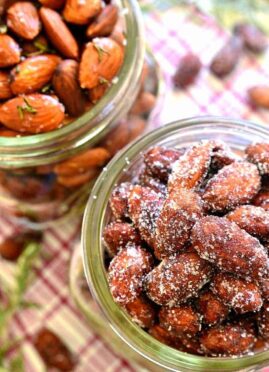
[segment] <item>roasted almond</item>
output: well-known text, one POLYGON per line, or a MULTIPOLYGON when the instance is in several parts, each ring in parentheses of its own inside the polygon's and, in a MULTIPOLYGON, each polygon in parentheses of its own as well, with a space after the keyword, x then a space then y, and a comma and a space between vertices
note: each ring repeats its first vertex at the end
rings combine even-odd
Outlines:
POLYGON ((94 104, 100 100, 103 97, 106 92, 108 88, 108 84, 99 84, 99 85, 89 90, 88 96, 90 101, 94 104))
POLYGON ((30 40, 34 39, 38 34, 40 32, 41 26, 37 10, 34 5, 30 2, 25 2, 17 2, 8 8, 7 13, 7 26, 15 33, 19 36, 25 39, 30 40))
POLYGON ((0 34, 0 68, 5 67, 11 66, 16 64, 19 63, 20 59, 20 50, 19 46, 14 40, 14 39, 9 36, 4 34, 0 34))
POLYGON ((85 108, 85 99, 82 91, 79 85, 78 80, 78 68, 79 66, 77 62, 73 60, 64 60, 59 64, 54 73, 52 82, 55 93, 56 93, 65 106, 66 110, 70 115, 75 117, 80 115, 84 112, 85 108))
POLYGON ((63 15, 66 21, 72 23, 82 25, 87 24, 91 18, 96 16, 101 10, 102 7, 101 0, 67 0, 63 11, 63 15))
POLYGON ((91 89, 97 86, 101 83, 107 83, 116 75, 120 68, 123 62, 123 52, 121 47, 115 41, 110 38, 97 38, 88 43, 82 55, 79 72, 79 79, 81 87, 91 89))
POLYGON ((78 45, 74 37, 66 25, 63 21, 61 17, 57 12, 53 10, 48 8, 42 7, 40 10, 40 16, 44 27, 48 37, 51 42, 55 47, 57 49, 66 57, 75 59, 78 58, 79 50, 78 45))
POLYGON ((68 176, 58 176, 57 178, 57 182, 61 185, 67 188, 71 188, 80 186, 89 182, 94 179, 99 175, 100 171, 98 168, 91 168, 90 170, 85 173, 68 176))
POLYGON ((48 8, 55 9, 59 9, 63 7, 65 3, 65 0, 39 0, 40 3, 44 6, 48 8))
POLYGON ((9 73, 5 71, 0 71, 0 100, 7 99, 11 98, 13 94, 12 93, 10 86, 10 82, 9 73))
POLYGON ((16 95, 27 93, 32 93, 37 91, 50 81, 53 75, 54 71, 60 60, 60 59, 57 55, 43 55, 30 57, 26 59, 14 68, 11 73, 11 88, 12 92, 16 95))
POLYGON ((50 96, 41 94, 33 94, 29 95, 19 96, 18 97, 11 99, 3 104, 0 108, 0 122, 9 128, 19 132, 33 133, 41 133, 51 131, 60 127, 64 118, 64 107, 54 98, 50 96))
POLYGON ((70 176, 75 174, 79 174, 92 169, 93 168, 97 168, 102 166, 107 163, 110 158, 110 153, 104 148, 100 147, 96 147, 88 150, 65 161, 59 164, 54 167, 54 172, 59 175, 64 176, 70 176))
POLYGON ((260 86, 256 86, 252 87, 248 90, 248 96, 251 103, 256 106, 259 107, 267 109, 269 109, 269 86, 261 85, 260 86))
POLYGON ((241 39, 237 36, 233 36, 220 50, 215 56, 212 61, 210 67, 211 72, 215 75, 221 78, 225 77, 227 75, 233 71, 239 61, 242 50, 243 43, 241 39))
POLYGON ((87 29, 86 33, 87 37, 91 38, 99 36, 108 36, 111 34, 118 19, 118 8, 114 5, 110 5, 106 6, 102 11, 96 18, 89 26, 87 29))

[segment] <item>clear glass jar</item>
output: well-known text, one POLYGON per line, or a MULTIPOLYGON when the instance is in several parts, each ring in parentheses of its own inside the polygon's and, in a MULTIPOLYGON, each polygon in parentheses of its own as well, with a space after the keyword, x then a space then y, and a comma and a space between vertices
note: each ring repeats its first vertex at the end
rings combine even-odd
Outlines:
POLYGON ((149 121, 149 115, 153 113, 153 105, 149 110, 137 106, 142 83, 144 91, 152 93, 156 98, 159 90, 159 72, 153 57, 148 52, 145 56, 144 36, 140 8, 135 0, 118 0, 118 4, 125 33, 125 59, 119 74, 106 94, 91 108, 84 114, 71 123, 57 130, 48 133, 17 137, 0 137, 0 206, 2 213, 14 218, 19 222, 23 222, 34 228, 42 228, 48 226, 52 221, 60 219, 82 210, 89 193, 89 184, 93 182, 100 172, 102 168, 117 151, 140 134, 145 131, 149 121), (98 154, 86 151, 100 147, 106 150, 101 153, 101 161, 98 154), (79 156, 86 156, 87 165, 76 166, 78 162, 83 161, 79 156), (145 62, 147 66, 147 73, 145 73, 145 62))
POLYGON ((254 141, 262 141, 269 142, 268 128, 244 121, 213 117, 200 117, 178 121, 153 131, 126 148, 113 159, 98 179, 93 189, 85 212, 82 233, 84 268, 88 283, 92 293, 106 318, 109 325, 129 349, 135 352, 142 364, 147 364, 149 370, 200 371, 257 371, 269 364, 269 351, 258 352, 251 356, 246 356, 239 358, 212 358, 197 356, 181 352, 158 342, 134 323, 128 315, 114 301, 109 291, 104 263, 104 247, 102 243, 103 229, 109 221, 111 214, 108 204, 111 193, 117 183, 132 179, 137 169, 141 166, 142 160, 141 153, 154 145, 161 145, 180 148, 189 146, 201 140, 208 139, 221 139, 238 152, 254 141))

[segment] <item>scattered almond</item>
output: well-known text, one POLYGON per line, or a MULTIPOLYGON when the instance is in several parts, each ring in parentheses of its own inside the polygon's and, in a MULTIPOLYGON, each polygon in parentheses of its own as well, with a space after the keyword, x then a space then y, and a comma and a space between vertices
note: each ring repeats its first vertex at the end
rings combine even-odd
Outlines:
POLYGON ((11 73, 11 88, 12 92, 16 95, 27 93, 32 93, 37 91, 50 81, 56 67, 60 63, 60 58, 56 55, 43 55, 30 57, 26 59, 14 68, 11 73))
POLYGON ((63 15, 66 21, 72 23, 82 25, 87 24, 91 18, 96 16, 101 10, 102 7, 101 0, 67 0, 65 6, 63 13, 63 15))
POLYGON ((111 34, 118 19, 118 8, 114 5, 110 5, 106 6, 102 11, 96 18, 89 26, 87 29, 86 34, 89 38, 91 38, 99 36, 108 36, 111 34))
POLYGON ((85 108, 85 99, 82 91, 79 85, 78 80, 78 63, 73 60, 64 60, 59 64, 54 73, 52 84, 55 92, 58 96, 60 100, 64 103, 66 110, 70 115, 75 117, 80 115, 84 112, 85 108))
POLYGON ((30 2, 26 2, 22 1, 23 2, 17 2, 10 6, 7 11, 7 26, 15 33, 19 36, 25 39, 30 40, 34 39, 40 31, 41 25, 36 7, 30 2))
POLYGON ((258 107, 269 109, 269 86, 261 85, 259 86, 255 86, 249 89, 248 91, 248 95, 250 102, 254 105, 258 107))
POLYGON ((20 59, 20 50, 19 46, 14 40, 14 39, 9 36, 4 34, 0 34, 0 68, 5 67, 11 66, 16 64, 19 63, 20 59))
POLYGON ((9 73, 5 71, 0 71, 0 100, 7 99, 11 98, 13 94, 10 88, 10 84, 9 73))
POLYGON ((255 24, 245 23, 239 23, 241 24, 237 24, 234 28, 234 33, 240 37, 242 38, 245 47, 255 53, 262 53, 267 48, 268 44, 267 38, 263 31, 258 28, 255 24))
POLYGON ((44 27, 48 37, 51 42, 65 57, 77 59, 79 52, 78 45, 74 37, 66 25, 63 21, 61 17, 57 12, 53 10, 48 8, 42 7, 40 10, 40 16, 44 27))
POLYGON ((123 62, 123 52, 121 47, 113 40, 109 38, 97 38, 88 43, 82 55, 79 72, 79 78, 81 87, 90 89, 95 87, 102 83, 108 82, 116 75, 120 68, 123 62))
POLYGON ((242 50, 243 45, 242 41, 238 36, 234 36, 225 44, 215 56, 211 63, 210 68, 211 72, 220 78, 224 77, 234 70, 239 60, 242 50))
POLYGON ((9 128, 19 132, 33 133, 41 133, 50 131, 59 128, 64 118, 64 107, 55 99, 48 95, 36 94, 27 95, 21 96, 11 99, 3 104, 0 108, 0 122, 9 128))

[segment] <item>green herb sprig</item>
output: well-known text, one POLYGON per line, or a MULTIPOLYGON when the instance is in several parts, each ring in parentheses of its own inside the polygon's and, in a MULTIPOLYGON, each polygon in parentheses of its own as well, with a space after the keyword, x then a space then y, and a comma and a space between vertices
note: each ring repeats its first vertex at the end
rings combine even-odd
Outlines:
POLYGON ((24 115, 27 111, 27 113, 35 114, 37 113, 37 109, 36 109, 32 106, 31 105, 28 100, 24 97, 23 99, 24 101, 24 105, 20 106, 17 106, 17 108, 19 115, 19 116, 22 121, 24 119, 24 115))
POLYGON ((32 269, 36 262, 40 252, 40 244, 33 242, 29 242, 17 261, 13 285, 9 287, 1 285, 1 289, 5 293, 7 300, 7 305, 0 304, 0 372, 25 372, 22 353, 18 352, 16 356, 9 361, 6 360, 6 355, 11 349, 19 346, 19 340, 10 340, 8 336, 9 325, 13 317, 17 312, 30 306, 38 306, 38 305, 24 300, 24 296, 31 278, 32 273, 32 269))

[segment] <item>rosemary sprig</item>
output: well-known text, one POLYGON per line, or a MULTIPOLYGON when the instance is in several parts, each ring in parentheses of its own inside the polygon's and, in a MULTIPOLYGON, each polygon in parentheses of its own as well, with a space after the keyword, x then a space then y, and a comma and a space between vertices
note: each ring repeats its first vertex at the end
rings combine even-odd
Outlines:
POLYGON ((49 90, 53 87, 52 86, 51 84, 48 84, 44 86, 41 90, 42 93, 47 93, 45 92, 51 91, 49 90))
POLYGON ((33 43, 33 44, 38 50, 34 52, 26 53, 27 56, 35 56, 40 55, 46 53, 48 53, 53 54, 57 52, 53 49, 49 48, 49 47, 38 40, 35 40, 33 43))
POLYGON ((11 349, 16 348, 19 344, 18 340, 10 340, 8 337, 8 331, 10 322, 17 311, 25 308, 28 303, 32 305, 33 304, 24 300, 24 295, 30 280, 32 274, 32 270, 40 251, 40 244, 33 242, 29 242, 17 262, 14 281, 14 285, 10 286, 10 288, 4 288, 8 301, 4 307, 1 303, 0 320, 0 338, 1 342, 0 349, 0 372, 8 371, 17 372, 24 372, 23 355, 19 352, 8 364, 8 368, 5 358, 7 354, 11 349))
POLYGON ((101 85, 106 84, 108 85, 109 83, 109 81, 103 77, 99 77, 99 82, 101 85))
POLYGON ((17 106, 17 108, 19 115, 20 119, 23 120, 25 112, 33 114, 35 114, 37 113, 37 109, 36 109, 32 106, 31 105, 28 100, 24 97, 23 99, 24 101, 24 105, 20 106, 17 106))
POLYGON ((109 54, 109 52, 107 51, 99 45, 97 45, 94 41, 93 44, 95 48, 97 51, 98 55, 98 59, 99 63, 101 62, 104 54, 109 54))
POLYGON ((0 34, 6 34, 7 32, 7 26, 4 24, 0 24, 0 34))

